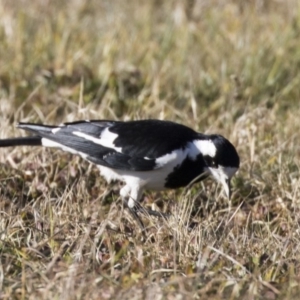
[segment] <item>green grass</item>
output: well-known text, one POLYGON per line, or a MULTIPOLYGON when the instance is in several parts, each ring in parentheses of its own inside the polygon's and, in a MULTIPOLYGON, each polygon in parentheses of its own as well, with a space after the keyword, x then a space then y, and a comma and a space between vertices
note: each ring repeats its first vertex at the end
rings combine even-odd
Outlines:
POLYGON ((133 119, 156 118, 177 121, 202 132, 217 132, 227 137, 237 148, 241 158, 241 167, 233 182, 233 199, 229 204, 213 181, 209 180, 188 190, 146 193, 143 205, 156 206, 163 211, 169 211, 173 215, 168 221, 144 216, 143 221, 148 225, 146 241, 142 241, 142 235, 136 223, 122 207, 118 194, 120 183, 107 185, 95 167, 77 157, 59 151, 35 148, 0 149, 0 299, 294 299, 300 294, 300 175, 300 105, 300 9, 298 1, 233 1, 154 1, 40 1, 1 1, 0 6, 0 138, 23 135, 13 126, 18 120, 53 124, 80 119, 133 119))

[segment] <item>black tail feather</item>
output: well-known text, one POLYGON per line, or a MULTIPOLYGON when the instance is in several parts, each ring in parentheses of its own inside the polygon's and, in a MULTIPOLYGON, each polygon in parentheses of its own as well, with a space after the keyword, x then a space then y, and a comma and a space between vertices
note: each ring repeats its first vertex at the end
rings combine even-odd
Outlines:
POLYGON ((40 146, 42 145, 40 136, 31 136, 27 137, 21 137, 6 139, 0 140, 0 147, 4 147, 21 146, 40 146))
POLYGON ((36 134, 43 133, 48 133, 50 132, 55 128, 59 126, 52 126, 39 124, 31 123, 25 123, 19 122, 17 126, 17 127, 36 134))

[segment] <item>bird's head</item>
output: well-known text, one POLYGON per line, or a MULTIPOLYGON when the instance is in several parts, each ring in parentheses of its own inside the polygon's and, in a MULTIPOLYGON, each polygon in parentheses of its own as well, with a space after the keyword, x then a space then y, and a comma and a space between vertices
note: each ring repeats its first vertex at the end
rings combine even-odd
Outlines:
POLYGON ((197 145, 203 156, 206 166, 207 171, 217 182, 221 183, 223 187, 228 198, 230 199, 231 195, 231 187, 230 182, 232 177, 237 171, 239 167, 240 161, 238 154, 235 148, 227 139, 220 135, 207 135, 204 139, 198 140, 197 145))

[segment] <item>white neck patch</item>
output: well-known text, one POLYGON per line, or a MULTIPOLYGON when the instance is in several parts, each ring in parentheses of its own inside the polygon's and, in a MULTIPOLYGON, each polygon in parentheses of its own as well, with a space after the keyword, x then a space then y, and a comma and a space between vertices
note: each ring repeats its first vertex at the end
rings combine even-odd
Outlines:
POLYGON ((217 151, 216 147, 212 141, 210 140, 198 140, 194 141, 194 143, 195 145, 202 154, 203 156, 207 156, 207 155, 213 158, 215 157, 217 151))

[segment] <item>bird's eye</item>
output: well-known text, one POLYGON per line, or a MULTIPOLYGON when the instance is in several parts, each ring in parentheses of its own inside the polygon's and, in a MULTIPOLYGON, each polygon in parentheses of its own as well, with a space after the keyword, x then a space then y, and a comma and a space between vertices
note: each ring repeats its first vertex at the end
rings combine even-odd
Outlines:
POLYGON ((212 166, 214 167, 218 167, 217 163, 213 160, 212 161, 212 166))
POLYGON ((204 159, 208 167, 214 167, 214 168, 218 167, 218 165, 214 159, 210 156, 206 155, 205 157, 204 155, 204 159))

